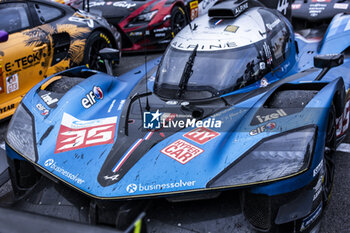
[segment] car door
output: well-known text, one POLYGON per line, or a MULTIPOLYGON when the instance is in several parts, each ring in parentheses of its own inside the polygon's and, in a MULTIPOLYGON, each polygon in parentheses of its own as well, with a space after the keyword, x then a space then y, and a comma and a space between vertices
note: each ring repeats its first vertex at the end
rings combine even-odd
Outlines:
POLYGON ((48 34, 43 30, 37 30, 34 28, 32 16, 29 10, 27 2, 9 2, 0 4, 0 13, 1 17, 0 24, 0 30, 6 31, 9 35, 8 41, 0 43, 0 67, 1 71, 0 80, 0 119, 12 115, 19 102, 28 90, 45 77, 48 62, 49 58, 48 54, 50 41, 48 34))

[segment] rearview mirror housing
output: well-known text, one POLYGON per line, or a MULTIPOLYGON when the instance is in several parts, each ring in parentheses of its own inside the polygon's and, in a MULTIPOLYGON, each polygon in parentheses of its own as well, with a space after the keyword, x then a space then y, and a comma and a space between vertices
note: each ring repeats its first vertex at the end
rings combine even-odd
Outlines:
POLYGON ((318 55, 314 57, 314 66, 318 68, 329 68, 336 67, 343 64, 344 60, 344 55, 342 54, 327 54, 325 55, 318 55))

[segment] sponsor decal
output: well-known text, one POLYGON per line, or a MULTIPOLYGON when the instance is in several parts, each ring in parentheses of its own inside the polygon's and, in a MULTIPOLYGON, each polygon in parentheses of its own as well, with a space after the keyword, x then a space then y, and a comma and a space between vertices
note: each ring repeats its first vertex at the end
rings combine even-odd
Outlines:
POLYGON ((117 117, 113 117, 84 121, 76 118, 67 113, 64 113, 58 135, 56 144, 55 153, 59 153, 67 151, 79 149, 94 146, 108 144, 113 144, 114 139, 117 117))
POLYGON ((340 117, 336 119, 336 135, 337 137, 343 135, 347 130, 349 126, 349 121, 350 121, 349 117, 350 109, 350 100, 348 99, 345 106, 344 111, 340 117))
POLYGON ((117 110, 119 111, 122 110, 122 109, 124 105, 126 100, 124 99, 122 100, 121 100, 117 110))
POLYGON ((43 101, 49 106, 54 104, 59 101, 57 98, 52 98, 51 96, 51 92, 49 92, 40 96, 43 101))
POLYGON ((144 33, 140 31, 136 32, 138 31, 134 32, 130 32, 129 35, 130 36, 142 36, 143 34, 144 33))
POLYGON ((300 9, 301 8, 301 4, 292 4, 292 10, 300 9))
MULTIPOLYGON (((134 3, 130 3, 126 1, 120 1, 116 2, 113 2, 111 5, 111 1, 110 3, 109 1, 107 5, 117 7, 126 8, 128 9, 132 7, 134 7, 137 5, 134 3)), ((107 3, 105 2, 90 2, 89 6, 91 7, 102 6, 103 6, 107 3)))
POLYGON ((156 37, 165 37, 166 35, 166 33, 157 33, 153 35, 156 37))
POLYGON ((249 135, 254 136, 261 133, 266 131, 267 130, 273 130, 276 126, 277 125, 273 122, 269 123, 265 125, 259 127, 250 131, 249 135))
POLYGON ((161 154, 162 153, 181 163, 181 164, 185 164, 203 152, 204 150, 193 145, 181 139, 179 139, 161 150, 161 154))
POLYGON ((171 30, 171 28, 169 27, 165 27, 161 28, 155 29, 153 31, 154 33, 165 32, 171 30))
POLYGON ((41 115, 43 115, 44 116, 49 114, 49 110, 46 109, 43 105, 39 103, 39 104, 36 105, 36 108, 40 111, 41 115))
POLYGON ((261 123, 262 123, 272 120, 277 119, 281 117, 287 116, 287 115, 283 109, 277 109, 279 110, 275 110, 277 111, 270 114, 264 116, 262 115, 256 115, 257 120, 261 123))
MULTIPOLYGON (((198 44, 198 48, 198 50, 207 51, 221 50, 228 49, 236 48, 237 46, 238 45, 234 42, 222 42, 218 41, 217 43, 211 44, 205 43, 207 44, 198 44)), ((197 45, 197 44, 191 44, 191 42, 189 41, 185 41, 177 42, 179 41, 175 41, 170 44, 173 46, 173 47, 184 50, 193 50, 197 45)))
MULTIPOLYGON (((262 78, 260 82, 260 87, 267 87, 269 84, 268 80, 266 78, 262 78)), ((266 64, 264 63, 263 63, 264 65, 266 64)))
POLYGON ((313 171, 313 177, 315 177, 320 171, 323 167, 323 160, 321 160, 321 161, 316 167, 313 171))
POLYGON ((281 21, 282 20, 278 19, 276 20, 270 24, 266 24, 266 27, 270 30, 271 30, 277 26, 281 21))
POLYGON ((136 141, 127 151, 118 162, 114 167, 112 170, 114 173, 118 171, 131 155, 141 143, 145 140, 149 140, 153 134, 155 132, 148 132, 144 137, 137 140, 136 141))
POLYGON ((315 201, 317 197, 318 197, 322 190, 322 185, 324 176, 323 178, 323 176, 319 176, 319 178, 316 185, 313 188, 314 192, 313 201, 315 201))
POLYGON ((5 89, 4 88, 3 76, 3 72, 1 64, 0 65, 0 94, 4 92, 5 89))
POLYGON ((63 168, 55 164, 57 163, 52 159, 49 159, 44 162, 44 166, 48 168, 52 169, 56 172, 79 184, 81 184, 85 182, 83 179, 79 178, 79 174, 75 174, 75 175, 69 172, 63 168))
POLYGON ((239 26, 232 25, 228 25, 228 27, 227 25, 224 31, 235 33, 236 33, 236 32, 239 28, 239 26))
POLYGON ((12 104, 5 107, 1 108, 0 109, 0 114, 4 113, 15 108, 15 104, 12 104))
POLYGON ((94 86, 92 90, 87 94, 86 93, 86 97, 82 98, 81 103, 84 108, 87 109, 94 105, 97 101, 95 100, 103 99, 103 93, 101 88, 97 86, 94 86))
POLYGON ((180 181, 167 183, 162 184, 158 184, 146 185, 138 184, 138 185, 133 183, 128 185, 125 190, 129 193, 135 193, 136 191, 140 192, 147 191, 151 191, 162 190, 178 188, 185 187, 190 187, 194 186, 196 181, 184 181, 180 179, 180 181))
POLYGON ((191 19, 192 20, 193 20, 198 17, 199 13, 198 8, 198 1, 192 1, 194 2, 190 2, 191 19))
POLYGON ((168 105, 174 105, 178 104, 178 101, 174 100, 170 100, 165 103, 168 105))
POLYGON ((327 4, 316 3, 314 4, 310 4, 309 9, 309 13, 311 17, 315 17, 319 15, 327 6, 327 4))
POLYGON ((244 3, 240 5, 236 8, 234 10, 234 17, 236 17, 241 14, 241 13, 247 9, 248 9, 248 2, 244 3))
POLYGON ((272 55, 270 47, 268 46, 266 42, 264 42, 263 46, 267 60, 266 63, 270 65, 272 62, 272 55))
POLYGON ((112 180, 113 181, 118 180, 119 176, 119 174, 115 174, 117 175, 107 176, 108 175, 104 176, 105 181, 106 180, 112 180))
POLYGON ((6 72, 10 72, 16 70, 20 70, 28 68, 32 66, 40 63, 41 57, 41 51, 22 57, 13 61, 14 62, 7 62, 5 65, 5 70, 6 72))
POLYGON ((344 3, 335 3, 334 5, 334 9, 340 9, 344 10, 348 9, 348 5, 350 4, 344 3))
POLYGON ((202 145, 220 135, 221 134, 217 132, 210 129, 204 128, 206 127, 200 127, 202 128, 198 128, 194 129, 187 133, 183 135, 184 137, 189 139, 202 145))
POLYGON ((277 7, 277 10, 285 15, 287 14, 287 12, 289 4, 289 0, 279 0, 277 7))
POLYGON ((305 230, 308 226, 314 222, 321 213, 322 207, 322 202, 321 202, 318 207, 317 207, 313 213, 312 213, 307 217, 303 219, 300 230, 301 231, 305 230))
POLYGON ((108 110, 108 113, 110 113, 116 101, 117 100, 113 100, 108 110))
POLYGON ((7 94, 11 93, 18 90, 19 88, 18 74, 17 73, 15 74, 10 76, 6 78, 7 94))
POLYGON ((331 0, 312 0, 312 2, 331 2, 331 0))

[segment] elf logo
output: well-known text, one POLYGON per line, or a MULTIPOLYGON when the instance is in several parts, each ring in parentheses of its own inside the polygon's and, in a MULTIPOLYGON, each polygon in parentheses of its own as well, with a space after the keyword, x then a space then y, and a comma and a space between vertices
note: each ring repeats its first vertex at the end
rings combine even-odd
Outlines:
POLYGON ((83 107, 87 109, 94 105, 98 99, 103 99, 103 93, 100 87, 96 86, 94 86, 92 91, 90 91, 87 95, 86 93, 86 97, 82 98, 81 102, 83 107))
POLYGON ((256 115, 257 120, 261 123, 262 123, 275 119, 282 117, 287 116, 286 112, 282 109, 278 109, 277 111, 276 109, 276 112, 263 116, 261 115, 256 115))

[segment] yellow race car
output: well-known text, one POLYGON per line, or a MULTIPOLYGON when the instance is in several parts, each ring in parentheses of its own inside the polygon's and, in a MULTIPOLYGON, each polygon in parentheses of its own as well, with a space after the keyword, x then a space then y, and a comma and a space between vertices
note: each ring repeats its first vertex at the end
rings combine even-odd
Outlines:
MULTIPOLYGON (((117 49, 121 49, 121 40, 120 35, 114 27, 108 24, 106 20, 98 16, 61 4, 55 2, 39 0, 20 1, 10 0, 0 1, 0 109, 0 120, 4 119, 12 115, 23 96, 29 89, 44 78, 48 76, 71 67, 88 63, 91 69, 103 70, 105 66, 102 62, 99 56, 99 52, 102 48, 109 47, 117 49)), ((47 98, 51 98, 49 94, 47 98)))

